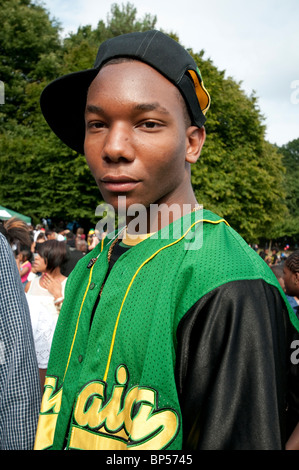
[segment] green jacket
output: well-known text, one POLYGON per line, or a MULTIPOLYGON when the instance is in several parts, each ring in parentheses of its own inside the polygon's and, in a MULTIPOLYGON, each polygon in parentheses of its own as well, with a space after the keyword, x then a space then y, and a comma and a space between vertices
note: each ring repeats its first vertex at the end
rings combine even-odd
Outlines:
MULTIPOLYGON (((284 328, 280 308, 287 310, 280 287, 268 266, 225 221, 208 210, 186 216, 122 254, 107 277, 108 263, 107 256, 112 240, 108 238, 80 261, 68 279, 64 301, 53 340, 35 445, 36 449, 128 449, 241 448, 247 445, 255 448, 261 440, 267 448, 279 448, 283 439, 282 409, 285 405, 285 390, 280 383, 284 372, 276 348, 286 349, 285 334, 276 332, 284 328), (233 415, 223 432, 219 431, 221 416, 214 416, 216 403, 228 400, 228 394, 232 401, 233 415), (259 419, 249 425, 247 435, 237 436, 246 414, 261 416, 261 436, 258 431, 259 419), (248 391, 248 383, 257 383, 251 395, 252 406, 244 406, 244 388, 248 391), (268 411, 271 410, 270 431, 266 427, 268 411), (95 302, 104 283, 100 301, 95 302), (255 359, 257 347, 263 348, 255 359), (210 418, 203 412, 210 408, 210 418), (97 259, 90 268, 90 259, 97 259), (221 399, 215 390, 222 390, 221 399), (244 380, 244 369, 249 376, 244 380), (241 385, 235 390, 238 379, 241 385), (215 400, 212 407, 209 398, 215 400)), ((221 411, 224 420, 229 408, 224 402, 221 411)), ((295 325, 296 319, 291 308, 288 313, 295 325)))

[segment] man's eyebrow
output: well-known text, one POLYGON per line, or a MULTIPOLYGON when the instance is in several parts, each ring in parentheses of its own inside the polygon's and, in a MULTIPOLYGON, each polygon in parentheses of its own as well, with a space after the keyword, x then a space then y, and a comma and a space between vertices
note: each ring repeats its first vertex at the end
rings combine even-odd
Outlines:
MULTIPOLYGON (((142 111, 154 111, 156 110, 161 112, 164 114, 170 114, 169 111, 158 103, 154 102, 155 103, 143 103, 137 104, 134 108, 135 110, 142 111)), ((87 104, 86 106, 85 113, 102 114, 104 113, 104 109, 99 106, 98 106, 91 104, 87 104)))
POLYGON ((87 104, 85 109, 85 113, 89 112, 90 113, 99 114, 103 113, 103 109, 100 107, 95 105, 89 104, 87 104))
POLYGON ((135 109, 143 111, 152 111, 156 110, 161 112, 165 114, 170 114, 169 111, 158 103, 154 102, 156 103, 142 103, 135 106, 135 109))

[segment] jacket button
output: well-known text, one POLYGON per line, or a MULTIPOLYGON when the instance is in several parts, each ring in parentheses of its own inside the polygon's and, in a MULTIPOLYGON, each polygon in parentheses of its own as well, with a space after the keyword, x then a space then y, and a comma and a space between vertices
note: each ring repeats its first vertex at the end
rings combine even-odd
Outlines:
POLYGON ((93 281, 90 285, 89 289, 92 290, 94 289, 95 285, 95 284, 93 281))
POLYGON ((81 355, 79 355, 78 358, 79 363, 81 363, 83 360, 83 356, 81 355))

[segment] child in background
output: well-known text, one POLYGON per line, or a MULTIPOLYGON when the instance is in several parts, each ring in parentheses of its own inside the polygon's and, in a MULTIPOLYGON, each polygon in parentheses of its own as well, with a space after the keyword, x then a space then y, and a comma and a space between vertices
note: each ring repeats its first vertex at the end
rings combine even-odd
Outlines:
POLYGON ((28 277, 31 271, 32 267, 32 266, 31 262, 32 254, 29 248, 23 248, 17 257, 17 263, 19 271, 21 277, 21 281, 24 289, 28 281, 28 277))

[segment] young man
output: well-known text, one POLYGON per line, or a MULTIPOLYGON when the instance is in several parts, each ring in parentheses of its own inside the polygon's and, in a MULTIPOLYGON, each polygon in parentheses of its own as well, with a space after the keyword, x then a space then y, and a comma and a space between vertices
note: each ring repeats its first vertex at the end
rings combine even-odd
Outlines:
POLYGON ((65 298, 53 341, 35 447, 39 449, 157 450, 240 449, 281 449, 285 444, 286 398, 286 366, 289 345, 285 325, 292 327, 288 315, 296 323, 293 312, 287 310, 282 291, 275 277, 266 264, 224 220, 209 211, 200 209, 193 192, 190 177, 190 164, 197 162, 205 139, 204 114, 209 106, 209 98, 194 60, 178 43, 158 31, 124 35, 108 40, 100 46, 94 68, 60 78, 45 88, 41 100, 42 110, 51 128, 71 148, 83 153, 106 203, 120 213, 126 213, 126 229, 111 234, 78 264, 69 277, 65 298), (143 216, 135 223, 133 214, 137 204, 143 216))

